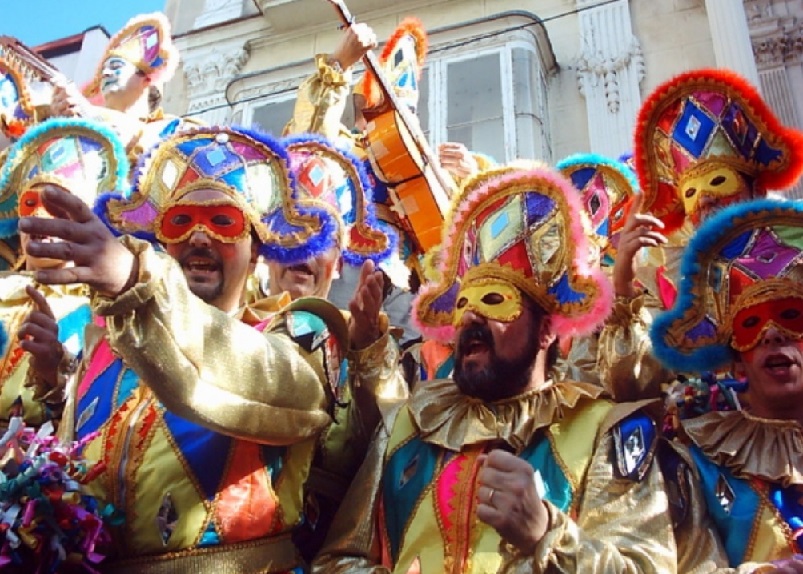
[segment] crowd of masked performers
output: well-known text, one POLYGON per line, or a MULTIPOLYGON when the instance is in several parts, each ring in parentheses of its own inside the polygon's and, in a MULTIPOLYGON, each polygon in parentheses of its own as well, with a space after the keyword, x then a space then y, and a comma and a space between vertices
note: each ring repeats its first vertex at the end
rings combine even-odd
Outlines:
POLYGON ((168 116, 159 108, 159 88, 174 74, 178 57, 162 14, 137 17, 113 37, 88 87, 56 82, 45 107, 35 101, 24 74, 0 54, 0 126, 8 140, 0 174, 0 421, 0 572, 255 573, 803 572, 803 203, 782 196, 803 174, 803 133, 781 124, 754 87, 728 70, 692 70, 662 84, 646 98, 637 118, 632 154, 616 160, 582 153, 550 165, 535 159, 503 164, 450 142, 433 151, 449 203, 442 213, 419 207, 432 197, 407 196, 377 168, 375 112, 393 99, 413 118, 427 38, 416 20, 405 20, 381 52, 379 78, 369 73, 352 91, 352 67, 378 43, 369 26, 351 25, 332 53, 317 56, 282 135, 168 116), (354 100, 356 125, 342 126, 343 107, 354 100))

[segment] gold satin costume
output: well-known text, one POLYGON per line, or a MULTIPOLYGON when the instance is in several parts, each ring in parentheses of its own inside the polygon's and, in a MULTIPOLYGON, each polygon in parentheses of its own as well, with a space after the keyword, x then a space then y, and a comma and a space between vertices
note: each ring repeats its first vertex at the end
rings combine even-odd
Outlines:
POLYGON ((656 465, 640 460, 643 479, 634 481, 617 475, 613 433, 621 421, 635 415, 636 407, 621 408, 599 398, 599 387, 563 382, 491 405, 461 394, 452 380, 438 380, 417 387, 408 404, 382 426, 361 471, 355 479, 323 551, 313 567, 315 573, 450 572, 675 572, 677 560, 663 479, 656 465), (536 466, 547 485, 546 503, 551 525, 532 556, 522 556, 476 518, 477 485, 474 480, 478 455, 498 446, 500 441, 536 466), (408 485, 414 490, 406 495, 399 494, 408 485))
POLYGON ((113 532, 114 560, 103 566, 105 572, 197 572, 215 574, 287 572, 304 564, 289 536, 302 519, 302 487, 306 480, 319 434, 332 422, 335 375, 342 354, 332 332, 343 340, 346 327, 341 314, 325 301, 316 300, 314 313, 291 305, 276 316, 264 334, 197 299, 188 289, 181 268, 171 257, 157 253, 144 242, 126 237, 121 240, 139 257, 139 282, 114 299, 94 295, 93 310, 105 319, 105 329, 87 341, 88 351, 80 381, 70 392, 61 431, 76 438, 90 437, 85 456, 106 463, 106 469, 89 486, 90 493, 113 504, 126 515, 125 523, 113 532))

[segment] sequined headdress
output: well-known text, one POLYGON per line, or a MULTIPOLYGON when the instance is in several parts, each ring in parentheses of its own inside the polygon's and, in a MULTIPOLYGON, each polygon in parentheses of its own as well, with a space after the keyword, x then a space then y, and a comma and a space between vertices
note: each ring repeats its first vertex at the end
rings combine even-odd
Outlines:
POLYGON ((305 135, 289 137, 282 141, 287 151, 295 183, 267 217, 268 237, 266 244, 266 257, 285 263, 295 263, 317 255, 337 245, 341 247, 344 259, 351 264, 358 265, 369 258, 378 262, 388 257, 396 248, 396 236, 387 226, 377 221, 372 210, 371 188, 360 162, 350 154, 335 147, 331 142, 316 136, 305 135))
POLYGON ((589 217, 591 226, 596 236, 595 240, 602 252, 602 264, 612 266, 614 262, 618 243, 618 234, 622 230, 627 212, 626 208, 629 201, 639 191, 635 175, 626 164, 595 154, 575 154, 557 163, 556 167, 572 184, 579 193, 582 205, 589 217))
POLYGON ((679 228, 684 222, 683 197, 690 197, 704 189, 737 185, 716 172, 717 167, 731 168, 750 178, 756 194, 763 195, 770 189, 782 189, 793 185, 803 171, 803 133, 783 126, 751 85, 731 71, 702 69, 683 74, 661 85, 646 100, 639 111, 635 140, 635 162, 641 189, 644 195, 643 209, 664 221, 666 234, 679 228))
POLYGON ((36 120, 36 111, 27 85, 23 74, 13 62, 0 54, 0 129, 5 135, 13 140, 18 139, 36 120))
POLYGON ((163 84, 170 80, 177 69, 179 57, 178 51, 172 41, 170 23, 162 12, 135 16, 116 34, 111 38, 97 69, 93 80, 84 87, 84 95, 91 99, 99 95, 102 72, 105 61, 111 57, 119 57, 133 64, 150 79, 152 84, 163 84))
MULTIPOLYGON (((400 104, 407 105, 413 112, 417 109, 419 97, 419 82, 428 49, 428 38, 421 22, 417 18, 407 17, 396 28, 385 45, 379 59, 385 77, 392 88, 400 104)), ((382 92, 376 79, 370 71, 365 73, 361 83, 354 89, 355 93, 362 94, 366 100, 365 108, 371 108, 381 104, 382 92)))
POLYGON ((19 196, 38 184, 56 184, 78 196, 91 206, 100 194, 114 192, 127 193, 129 188, 128 178, 129 166, 124 146, 115 133, 103 125, 92 121, 80 119, 50 119, 28 130, 11 148, 0 177, 0 237, 10 237, 17 234, 19 196))
POLYGON ((581 213, 582 207, 577 193, 562 175, 546 167, 502 167, 481 174, 465 183, 462 192, 453 202, 450 218, 445 226, 439 268, 439 280, 422 288, 414 305, 414 317, 426 335, 448 342, 454 335, 453 319, 458 295, 462 288, 494 281, 509 284, 531 298, 552 315, 554 327, 559 336, 564 337, 592 332, 610 312, 612 301, 611 285, 600 269, 589 269, 589 242, 581 213))
POLYGON ((101 214, 117 232, 136 235, 152 240, 156 237, 154 226, 159 214, 169 203, 177 201, 190 192, 203 188, 218 190, 229 196, 247 216, 264 247, 270 237, 263 218, 278 206, 292 185, 287 156, 283 147, 269 136, 245 129, 229 127, 205 127, 178 133, 160 142, 140 164, 135 188, 131 194, 123 197, 105 197, 101 205, 101 214))
POLYGON ((681 268, 682 279, 677 300, 672 308, 656 318, 651 333, 654 354, 670 368, 688 372, 712 371, 732 360, 733 321, 739 311, 747 307, 776 298, 796 296, 803 299, 803 206, 798 202, 761 199, 730 206, 713 215, 703 223, 691 239, 684 253, 681 268))

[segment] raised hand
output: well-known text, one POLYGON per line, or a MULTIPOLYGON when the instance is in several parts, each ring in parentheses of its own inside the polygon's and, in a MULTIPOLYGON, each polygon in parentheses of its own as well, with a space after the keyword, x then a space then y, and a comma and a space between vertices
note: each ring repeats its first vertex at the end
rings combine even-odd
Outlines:
POLYGON ((46 184, 41 191, 42 204, 54 218, 25 217, 20 220, 19 230, 33 236, 46 236, 60 240, 55 242, 30 241, 27 246, 27 253, 34 257, 55 259, 70 262, 72 266, 56 269, 43 269, 35 272, 35 280, 43 284, 85 283, 100 294, 113 298, 132 285, 136 278, 138 270, 135 256, 115 238, 106 226, 81 199, 56 186, 46 184))
POLYGON ((344 71, 348 69, 361 59, 366 53, 377 45, 377 39, 375 34, 371 28, 365 23, 358 23, 350 26, 346 29, 344 35, 332 54, 332 59, 338 62, 344 71))
POLYGON ((522 553, 530 555, 534 553, 537 544, 545 535, 548 525, 548 513, 537 490, 533 469, 529 463, 504 450, 493 450, 484 457, 484 463, 478 474, 478 496, 477 517, 497 531, 503 539, 517 547, 522 553))
POLYGON ((636 256, 641 247, 656 247, 667 243, 667 238, 659 231, 664 228, 664 224, 658 219, 650 214, 640 213, 642 202, 642 195, 634 196, 634 201, 627 220, 620 234, 613 274, 613 280, 615 291, 617 296, 632 297, 636 294, 633 285, 636 272, 636 256))
POLYGON ((58 338, 58 325, 51 309, 44 296, 38 290, 31 286, 26 286, 26 292, 33 301, 34 307, 19 329, 18 336, 21 348, 31 354, 30 367, 39 379, 45 382, 50 389, 56 386, 58 375, 58 368, 65 352, 63 347, 58 338))
POLYGON ((453 142, 446 142, 438 145, 438 156, 441 167, 458 179, 464 179, 472 175, 478 171, 477 161, 464 144, 453 142))
POLYGON ((379 321, 379 315, 383 301, 384 277, 381 271, 376 270, 373 261, 368 260, 362 265, 360 278, 353 297, 349 304, 351 316, 349 323, 349 335, 352 348, 357 349, 366 348, 379 339, 382 334, 379 321))
POLYGON ((66 117, 72 117, 85 116, 88 108, 92 107, 88 100, 85 98, 74 84, 58 84, 54 86, 50 107, 53 116, 66 117))

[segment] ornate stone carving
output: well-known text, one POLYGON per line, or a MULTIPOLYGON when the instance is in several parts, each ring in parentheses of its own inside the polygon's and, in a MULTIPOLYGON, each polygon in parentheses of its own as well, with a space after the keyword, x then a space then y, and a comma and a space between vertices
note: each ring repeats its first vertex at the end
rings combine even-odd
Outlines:
POLYGON ((645 68, 643 55, 639 41, 635 37, 631 37, 630 43, 627 49, 615 56, 604 56, 601 51, 581 55, 575 62, 580 92, 586 98, 589 87, 603 86, 604 94, 608 110, 612 113, 618 113, 621 102, 621 73, 632 65, 639 84, 645 75, 645 68))
POLYGON ((188 95, 192 99, 215 92, 222 92, 230 81, 238 74, 248 60, 250 52, 242 46, 225 52, 213 49, 195 58, 188 57, 184 64, 184 71, 187 79, 188 95))
POLYGON ((576 0, 577 7, 586 8, 579 14, 581 55, 574 61, 579 90, 585 100, 589 132, 589 142, 591 151, 616 158, 632 146, 631 133, 641 101, 640 84, 645 75, 645 63, 640 43, 634 35, 628 0, 623 0, 593 5, 586 0, 576 0))
POLYGON ((787 63, 798 63, 803 62, 803 26, 799 25, 790 30, 780 29, 771 35, 752 38, 752 48, 758 65, 762 67, 769 65, 779 65, 787 63))

